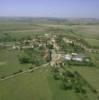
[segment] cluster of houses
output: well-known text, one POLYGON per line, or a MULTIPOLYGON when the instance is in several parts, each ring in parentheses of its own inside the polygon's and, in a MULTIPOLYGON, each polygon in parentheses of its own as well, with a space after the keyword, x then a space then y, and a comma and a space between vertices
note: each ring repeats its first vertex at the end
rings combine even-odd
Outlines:
POLYGON ((45 43, 44 39, 40 38, 42 39, 37 39, 35 38, 31 40, 24 40, 22 43, 15 45, 12 46, 12 49, 18 49, 18 50, 22 49, 26 49, 38 47, 45 47, 46 45, 46 41, 45 43))
POLYGON ((55 41, 56 35, 52 35, 46 34, 43 36, 36 37, 31 40, 23 40, 22 43, 16 44, 12 46, 12 49, 25 49, 37 47, 45 47, 46 49, 46 45, 51 44, 56 48, 59 49, 59 48, 56 43, 55 41))
MULTIPOLYGON (((24 40, 21 44, 20 42, 15 45, 12 46, 12 49, 20 49, 18 50, 28 48, 42 47, 45 47, 45 49, 47 44, 52 44, 54 48, 54 50, 59 51, 60 47, 58 45, 56 41, 56 37, 58 36, 54 35, 45 34, 44 36, 39 36, 37 39, 36 37, 30 40, 24 40)), ((80 53, 72 53, 64 54, 66 53, 61 54, 63 53, 59 53, 57 54, 55 51, 53 54, 52 52, 52 57, 54 60, 54 62, 56 58, 56 61, 58 57, 57 56, 59 56, 59 58, 61 58, 62 60, 62 58, 66 61, 74 61, 83 62, 84 61, 89 62, 90 61, 88 57, 85 56, 87 55, 80 53)), ((63 37, 63 41, 64 39, 65 43, 69 43, 69 44, 73 43, 73 41, 65 37, 63 37)))

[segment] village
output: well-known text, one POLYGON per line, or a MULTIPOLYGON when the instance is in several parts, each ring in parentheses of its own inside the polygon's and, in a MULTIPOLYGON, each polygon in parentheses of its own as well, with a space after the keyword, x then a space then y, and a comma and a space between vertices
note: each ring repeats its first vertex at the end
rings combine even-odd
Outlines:
POLYGON ((46 34, 43 36, 39 36, 28 39, 25 39, 20 42, 16 42, 11 44, 12 43, 3 43, 5 44, 1 43, 0 46, 2 48, 6 48, 14 50, 18 50, 20 51, 26 49, 40 48, 42 49, 43 47, 44 53, 44 57, 42 58, 46 58, 45 59, 49 57, 50 57, 50 63, 53 67, 54 65, 55 64, 61 61, 64 63, 65 62, 78 62, 79 64, 82 63, 80 64, 84 63, 86 64, 91 62, 91 61, 90 57, 85 53, 89 51, 90 53, 90 49, 87 49, 86 46, 82 45, 84 44, 78 43, 77 44, 76 40, 68 39, 67 37, 61 36, 60 35, 61 39, 62 40, 58 40, 59 36, 46 34))

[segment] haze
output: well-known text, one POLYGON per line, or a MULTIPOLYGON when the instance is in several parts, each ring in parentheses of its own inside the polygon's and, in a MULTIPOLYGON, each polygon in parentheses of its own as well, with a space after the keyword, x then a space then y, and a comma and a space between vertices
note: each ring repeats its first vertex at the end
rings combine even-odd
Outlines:
POLYGON ((0 16, 24 16, 29 17, 27 16, 36 17, 65 17, 63 18, 68 17, 72 17, 79 18, 77 17, 86 18, 99 18, 99 12, 98 14, 99 10, 98 12, 99 6, 99 0, 0 0, 0 16))

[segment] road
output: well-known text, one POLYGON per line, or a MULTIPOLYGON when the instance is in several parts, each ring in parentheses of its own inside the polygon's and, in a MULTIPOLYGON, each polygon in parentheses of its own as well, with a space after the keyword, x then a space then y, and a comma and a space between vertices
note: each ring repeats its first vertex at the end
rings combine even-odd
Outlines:
POLYGON ((13 75, 8 76, 3 79, 0 80, 1 81, 7 80, 8 79, 13 78, 25 73, 37 70, 43 68, 48 67, 46 66, 50 63, 48 63, 41 66, 37 67, 36 67, 32 69, 26 70, 20 73, 13 75))

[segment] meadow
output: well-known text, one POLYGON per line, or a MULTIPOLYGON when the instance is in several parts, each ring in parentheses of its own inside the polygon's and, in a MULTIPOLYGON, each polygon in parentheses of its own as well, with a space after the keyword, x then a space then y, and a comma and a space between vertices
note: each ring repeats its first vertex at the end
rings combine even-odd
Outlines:
MULTIPOLYGON (((6 80, 1 80, 0 78, 0 100, 28 100, 26 99, 33 100, 67 100, 83 100, 81 99, 87 100, 89 100, 88 98, 85 99, 84 98, 83 95, 78 94, 73 91, 67 91, 61 88, 62 83, 61 82, 60 80, 55 80, 51 72, 51 67, 49 66, 45 67, 47 68, 42 68, 37 70, 33 72, 28 72, 17 76, 6 80)), ((21 69, 22 70, 27 70, 32 65, 28 64, 20 64, 17 57, 18 51, 8 50, 1 49, 0 52, 0 62, 2 62, 0 66, 0 77, 3 76, 8 76, 12 74, 12 73, 17 71, 21 69)), ((98 90, 99 89, 98 82, 99 82, 98 77, 99 73, 98 69, 97 69, 93 67, 80 67, 72 66, 69 68, 70 67, 66 67, 66 68, 74 71, 75 70, 79 72, 90 84, 98 90)), ((89 93, 90 100, 91 100, 93 100, 94 96, 89 91, 89 93)), ((35 65, 34 67, 36 67, 35 65)))
MULTIPOLYGON (((55 81, 51 73, 51 67, 49 66, 31 72, 24 73, 15 77, 6 80, 2 80, 1 78, 4 77, 11 75, 16 72, 20 70, 25 71, 23 70, 28 70, 31 66, 31 64, 20 64, 19 60, 18 59, 18 55, 20 51, 9 49, 4 49, 0 48, 0 95, 0 100, 89 100, 88 98, 83 98, 83 95, 78 94, 73 91, 67 91, 61 88, 61 84, 62 84, 60 80, 55 81)), ((31 21, 32 20, 11 21, 13 20, 1 21, 0 19, 0 42, 3 43, 10 41, 12 44, 13 42, 22 40, 24 38, 33 37, 39 35, 50 34, 54 34, 58 35, 61 34, 69 36, 74 36, 78 38, 79 39, 85 39, 86 42, 93 47, 99 47, 98 43, 99 41, 99 24, 74 24, 67 21, 61 20, 63 21, 51 20, 38 20, 37 18, 35 22, 35 20, 31 21)), ((90 57, 91 55, 92 61, 97 65, 92 67, 88 66, 78 66, 68 66, 70 67, 69 69, 74 71, 74 70, 80 73, 93 87, 99 91, 99 78, 98 80, 99 74, 99 54, 95 53, 89 53, 90 57)), ((88 89, 90 100, 96 100, 94 98, 94 97, 90 91, 88 89)), ((34 66, 32 67, 36 67, 38 66, 34 66)))
POLYGON ((72 67, 74 71, 75 70, 78 71, 90 85, 94 88, 99 92, 99 69, 97 68, 91 67, 93 68, 87 67, 82 67, 84 68, 80 67, 72 67))
MULTIPOLYGON (((35 71, 31 73, 26 73, 21 75, 17 77, 12 78, 8 80, 0 81, 0 99, 3 100, 28 100, 26 99, 33 100, 67 100, 65 99, 70 100, 82 100, 83 96, 78 94, 74 93, 74 91, 66 91, 63 89, 61 89, 61 82, 59 81, 54 80, 50 72, 50 69, 48 65, 48 68, 44 69, 42 69, 35 71)), ((87 100, 86 98, 85 100, 87 100)))
POLYGON ((23 70, 27 69, 32 65, 26 64, 28 65, 23 64, 25 65, 20 64, 20 62, 18 60, 18 54, 19 52, 18 51, 14 51, 2 49, 0 49, 0 77, 9 75, 17 71, 22 69, 23 70))

